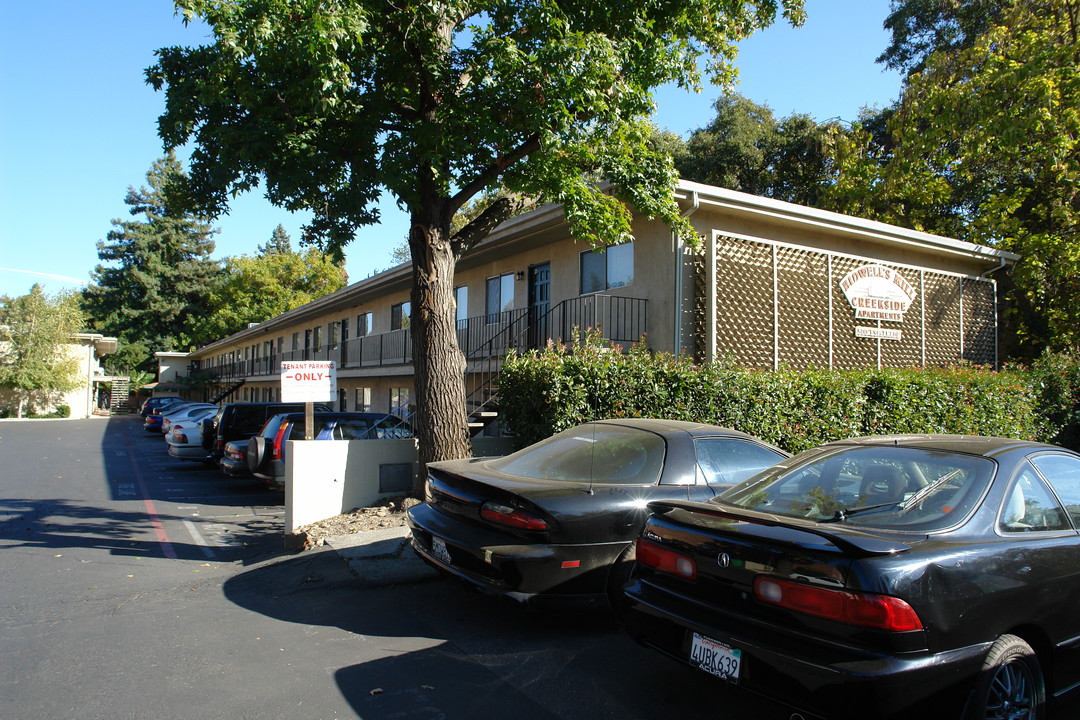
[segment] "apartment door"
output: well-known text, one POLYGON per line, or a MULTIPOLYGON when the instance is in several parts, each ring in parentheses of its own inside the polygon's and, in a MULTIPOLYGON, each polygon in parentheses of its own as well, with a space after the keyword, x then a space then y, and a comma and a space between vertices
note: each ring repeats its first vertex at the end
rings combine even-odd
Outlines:
POLYGON ((528 289, 529 323, 528 342, 530 348, 542 348, 550 337, 550 319, 548 314, 550 309, 550 263, 543 263, 529 267, 528 289))

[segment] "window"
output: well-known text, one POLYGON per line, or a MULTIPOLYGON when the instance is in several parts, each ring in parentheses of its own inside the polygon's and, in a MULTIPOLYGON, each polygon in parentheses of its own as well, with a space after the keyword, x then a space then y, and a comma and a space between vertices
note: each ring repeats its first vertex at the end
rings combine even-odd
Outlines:
POLYGON ((505 474, 551 482, 581 483, 586 482, 633 485, 651 485, 657 483, 664 460, 666 447, 663 438, 653 433, 627 427, 587 424, 572 428, 503 458, 492 461, 491 466, 505 474))
POLYGON ((463 327, 465 321, 467 320, 468 304, 467 300, 468 296, 468 290, 467 286, 459 286, 454 289, 456 308, 456 319, 459 327, 463 327))
POLYGON ((320 325, 314 328, 313 337, 314 352, 319 352, 322 346, 322 329, 320 325))
POLYGON ((406 329, 410 327, 411 305, 410 301, 392 305, 391 312, 391 331, 395 330, 406 329))
POLYGON ((292 350, 295 351, 300 349, 299 332, 294 332, 292 336, 292 350))
POLYGON ((1005 532, 1026 532, 1071 529, 1065 513, 1054 495, 1031 466, 1027 466, 1018 476, 1012 489, 1007 493, 1000 520, 1000 529, 1005 532))
POLYGON ((1071 517, 1075 525, 1080 526, 1080 461, 1070 456, 1055 454, 1045 454, 1032 458, 1032 462, 1051 486, 1071 517))
POLYGON ((409 388, 390 388, 390 413, 401 418, 407 418, 409 415, 409 408, 411 401, 411 394, 409 388))
POLYGON ((304 359, 310 359, 310 353, 312 342, 312 331, 309 329, 304 331, 304 359))
POLYGON ((601 250, 589 250, 581 253, 581 294, 596 293, 633 284, 634 274, 633 242, 608 247, 601 250))
POLYGON ((358 412, 372 412, 371 393, 371 388, 365 387, 363 388, 355 388, 355 395, 354 410, 358 412))
POLYGON ((356 322, 356 337, 363 337, 372 333, 372 313, 368 312, 357 315, 356 322))
POLYGON ((781 460, 783 456, 768 448, 741 440, 718 438, 701 438, 694 441, 699 469, 699 481, 709 485, 738 483, 781 460))
POLYGON ((339 340, 339 324, 336 322, 332 322, 327 325, 328 333, 328 350, 334 350, 338 348, 339 340))
POLYGON ((488 278, 486 285, 486 302, 485 311, 489 324, 499 321, 499 314, 513 309, 514 303, 514 274, 505 274, 497 277, 488 278))

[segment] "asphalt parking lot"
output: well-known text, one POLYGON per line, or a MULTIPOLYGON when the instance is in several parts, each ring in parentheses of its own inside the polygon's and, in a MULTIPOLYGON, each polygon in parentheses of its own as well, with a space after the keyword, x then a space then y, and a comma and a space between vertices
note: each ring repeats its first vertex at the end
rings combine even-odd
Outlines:
MULTIPOLYGON (((499 718, 555 720, 685 718, 788 720, 792 712, 770 700, 749 695, 633 644, 607 614, 534 613, 478 595, 426 573, 397 576, 370 572, 330 548, 290 555, 282 548, 282 494, 269 493, 247 478, 227 478, 214 468, 169 458, 160 437, 147 435, 136 417, 0 424, 0 550, 0 717, 13 720, 150 718, 359 718, 372 719, 499 718)), ((1075 702, 1054 715, 1057 720, 1077 716, 1075 702)))
POLYGON ((422 580, 367 577, 331 548, 291 555, 282 549, 283 499, 245 478, 227 478, 213 468, 168 457, 161 437, 145 434, 137 417, 0 424, 0 455, 4 460, 0 537, 0 717, 23 720, 78 716, 87 720, 125 718, 531 718, 556 719, 716 717, 788 720, 790 713, 771 703, 736 693, 632 643, 605 614, 530 614, 424 574, 422 580))

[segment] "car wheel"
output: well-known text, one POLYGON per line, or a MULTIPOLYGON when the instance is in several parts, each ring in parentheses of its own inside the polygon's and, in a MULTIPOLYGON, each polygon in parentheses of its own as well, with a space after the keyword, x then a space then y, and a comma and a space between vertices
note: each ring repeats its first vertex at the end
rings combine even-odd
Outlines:
POLYGON ((1029 644, 1019 637, 1012 635, 1003 635, 991 646, 977 679, 974 692, 969 701, 967 720, 1042 720, 1045 712, 1045 683, 1038 658, 1029 644))

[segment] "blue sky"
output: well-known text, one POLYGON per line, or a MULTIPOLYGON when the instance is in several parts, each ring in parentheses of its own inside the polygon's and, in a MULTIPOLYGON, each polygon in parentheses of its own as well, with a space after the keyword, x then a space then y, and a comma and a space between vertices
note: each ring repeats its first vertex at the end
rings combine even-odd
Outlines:
MULTIPOLYGON (((4 21, 0 26, 0 295, 21 295, 37 281, 50 293, 82 285, 98 262, 96 244, 113 228, 112 219, 130 217, 123 200, 129 186, 142 186, 151 163, 164 153, 155 128, 164 98, 144 83, 143 70, 153 63, 157 47, 203 43, 205 32, 182 26, 169 0, 50 0, 43 2, 0 0, 4 21)), ((808 18, 803 28, 793 29, 782 22, 740 45, 740 93, 769 106, 778 117, 802 111, 822 120, 834 117, 853 120, 862 106, 886 106, 897 98, 901 79, 874 62, 889 40, 881 25, 888 13, 889 0, 806 0, 808 18)), ((305 219, 272 206, 256 191, 236 199, 229 215, 217 221, 217 257, 254 253, 280 222, 296 243, 305 219)), ((382 226, 364 228, 346 250, 348 276, 353 283, 391 265, 390 252, 404 236, 408 224, 391 202, 384 202, 382 226)), ((656 124, 684 136, 709 122, 718 88, 708 87, 696 96, 671 87, 658 91, 656 124)))

